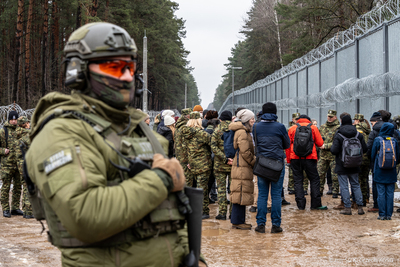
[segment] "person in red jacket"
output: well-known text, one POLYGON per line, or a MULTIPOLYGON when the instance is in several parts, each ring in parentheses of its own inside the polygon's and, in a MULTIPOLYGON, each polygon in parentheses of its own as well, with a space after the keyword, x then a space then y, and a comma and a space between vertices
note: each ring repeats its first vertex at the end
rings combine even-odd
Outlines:
POLYGON ((293 147, 298 123, 301 126, 306 126, 311 123, 311 119, 306 115, 301 115, 296 124, 289 129, 288 133, 290 140, 290 148, 286 150, 287 162, 291 167, 293 172, 295 192, 295 199, 299 210, 304 210, 306 205, 306 198, 304 197, 303 180, 304 180, 303 171, 305 171, 310 182, 311 194, 311 210, 326 210, 327 206, 322 206, 321 202, 320 187, 320 182, 317 167, 318 156, 317 155, 316 146, 323 148, 324 142, 317 127, 315 125, 311 125, 312 135, 312 141, 309 142, 314 142, 312 150, 312 153, 301 159, 294 151, 293 147))

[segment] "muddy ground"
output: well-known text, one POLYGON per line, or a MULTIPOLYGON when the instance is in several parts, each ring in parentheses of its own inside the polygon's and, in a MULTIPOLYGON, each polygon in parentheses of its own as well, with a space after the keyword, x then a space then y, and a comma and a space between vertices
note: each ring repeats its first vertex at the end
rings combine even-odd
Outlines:
MULTIPOLYGON (((329 210, 325 211, 309 211, 309 195, 306 211, 298 211, 295 205, 294 195, 286 195, 286 199, 293 204, 282 207, 282 223, 283 233, 275 234, 268 233, 271 227, 269 213, 267 219, 266 234, 260 234, 253 231, 256 225, 255 213, 247 212, 247 222, 253 225, 252 231, 231 229, 230 221, 221 221, 213 219, 217 214, 218 204, 210 205, 211 211, 211 219, 203 221, 202 251, 208 261, 209 266, 355 266, 400 266, 400 213, 394 213, 391 221, 378 221, 376 213, 367 213, 361 216, 354 209, 352 216, 339 215, 339 211, 333 210, 333 206, 338 205, 341 199, 333 199, 325 194, 322 200, 323 204, 328 206, 329 210)), ((42 227, 36 220, 27 220, 18 215, 11 218, 0 217, 0 267, 29 266, 39 267, 43 266, 60 267, 60 252, 47 242, 46 233, 40 234, 42 227)))

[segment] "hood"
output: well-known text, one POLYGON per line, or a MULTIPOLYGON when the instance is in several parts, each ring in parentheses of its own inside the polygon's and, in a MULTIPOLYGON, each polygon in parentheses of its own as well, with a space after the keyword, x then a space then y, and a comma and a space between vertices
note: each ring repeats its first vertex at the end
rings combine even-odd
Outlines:
POLYGON ((179 128, 186 125, 189 119, 186 118, 186 116, 181 116, 176 123, 176 129, 180 129, 179 128))
POLYGON ((340 125, 340 123, 338 119, 334 120, 336 121, 330 122, 326 121, 326 123, 325 124, 330 127, 338 125, 340 125))
POLYGON ((380 129, 379 136, 384 137, 393 137, 394 130, 394 126, 393 124, 389 122, 385 122, 380 129))
POLYGON ((236 131, 242 129, 246 131, 249 131, 243 124, 241 121, 236 121, 238 122, 234 122, 229 125, 229 130, 236 131))
POLYGON ((4 125, 5 127, 12 128, 16 129, 17 125, 13 125, 8 122, 10 121, 7 121, 4 125))
POLYGON ((279 117, 275 114, 270 113, 266 113, 262 115, 261 118, 263 120, 271 120, 276 121, 278 118, 279 117))
POLYGON ((366 135, 369 135, 371 131, 371 130, 368 124, 364 121, 356 125, 356 127, 360 128, 366 135))
POLYGON ((222 121, 218 127, 220 127, 221 130, 225 132, 228 131, 229 131, 229 125, 232 123, 229 121, 222 121))
MULTIPOLYGON (((356 136, 357 132, 358 132, 356 126, 354 125, 342 125, 338 130, 339 133, 348 138, 350 138, 356 136)), ((361 133, 360 134, 361 136, 361 133)))
POLYGON ((379 132, 380 132, 381 128, 384 123, 383 121, 379 121, 373 126, 373 130, 379 132))
POLYGON ((171 129, 166 126, 162 126, 156 131, 160 134, 163 135, 167 133, 168 132, 172 132, 171 129))
POLYGON ((33 138, 37 133, 42 122, 50 115, 55 113, 55 109, 60 108, 64 110, 74 110, 83 111, 87 110, 90 112, 97 114, 106 120, 113 123, 111 128, 115 128, 118 132, 121 131, 120 127, 115 125, 120 125, 124 123, 129 123, 129 116, 131 120, 131 126, 135 127, 146 118, 146 114, 133 108, 124 110, 115 109, 101 101, 76 91, 72 91, 71 95, 67 95, 57 92, 50 93, 43 97, 39 102, 32 117, 31 124, 31 138, 33 138))
POLYGON ((196 129, 191 127, 185 126, 184 125, 181 129, 181 133, 182 133, 184 138, 187 139, 191 139, 195 136, 196 132, 196 129))

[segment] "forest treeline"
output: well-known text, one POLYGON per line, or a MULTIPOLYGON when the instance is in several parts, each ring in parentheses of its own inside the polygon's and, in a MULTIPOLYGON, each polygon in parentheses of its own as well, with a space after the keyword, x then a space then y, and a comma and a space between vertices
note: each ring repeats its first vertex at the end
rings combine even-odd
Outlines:
MULTIPOLYGON (((71 33, 79 27, 87 23, 101 21, 114 23, 126 29, 134 39, 139 49, 138 58, 138 70, 142 72, 143 54, 143 38, 146 30, 148 46, 148 88, 150 92, 148 100, 150 110, 160 110, 164 108, 175 108, 180 109, 184 107, 184 90, 186 82, 188 89, 188 103, 200 103, 198 90, 187 59, 189 51, 185 50, 182 41, 186 34, 184 20, 176 17, 175 12, 179 7, 177 3, 167 0, 120 0, 116 1, 104 0, 1 0, 0 8, 0 105, 7 105, 15 101, 24 109, 33 108, 42 96, 53 91, 69 93, 71 89, 64 87, 63 62, 63 48, 71 33)), ((136 107, 142 108, 141 100, 137 98, 136 107)))
POLYGON ((265 77, 322 44, 340 31, 345 30, 355 23, 358 17, 369 11, 377 4, 382 4, 387 1, 367 0, 253 0, 252 6, 244 22, 241 32, 244 36, 244 40, 239 41, 232 49, 226 68, 227 73, 223 77, 221 84, 216 88, 213 104, 218 111, 227 97, 232 92, 232 73, 231 67, 242 67, 242 70, 235 70, 235 91, 248 86, 265 77))

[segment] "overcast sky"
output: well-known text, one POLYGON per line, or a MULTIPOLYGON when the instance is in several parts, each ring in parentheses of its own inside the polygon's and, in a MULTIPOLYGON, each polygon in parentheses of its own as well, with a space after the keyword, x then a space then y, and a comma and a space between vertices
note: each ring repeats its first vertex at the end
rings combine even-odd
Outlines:
MULTIPOLYGON (((201 104, 204 110, 213 100, 215 90, 222 80, 222 75, 226 74, 226 70, 224 64, 228 63, 228 59, 231 55, 231 48, 240 40, 245 39, 239 32, 244 24, 244 20, 246 17, 246 12, 250 10, 251 6, 252 0, 173 0, 179 4, 179 9, 176 13, 177 17, 182 18, 186 21, 185 25, 187 33, 183 42, 186 50, 190 51, 188 58, 190 62, 190 66, 194 68, 193 74, 197 83, 198 89, 201 94, 202 103, 201 104)), ((192 104, 188 102, 188 107, 192 104)))

